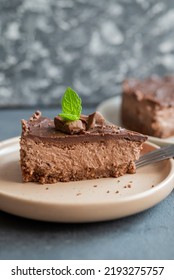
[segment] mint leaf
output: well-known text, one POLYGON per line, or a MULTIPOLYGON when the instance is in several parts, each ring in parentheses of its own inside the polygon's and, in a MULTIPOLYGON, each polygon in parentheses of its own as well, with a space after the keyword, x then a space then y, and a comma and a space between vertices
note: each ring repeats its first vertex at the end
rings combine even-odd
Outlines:
POLYGON ((76 116, 71 114, 61 113, 58 115, 63 118, 63 119, 67 121, 72 121, 80 119, 76 116))
POLYGON ((58 115, 61 116, 63 119, 68 120, 77 120, 80 118, 81 110, 82 112, 81 100, 77 93, 72 89, 69 87, 68 87, 65 92, 62 98, 61 104, 62 106, 62 113, 58 115))

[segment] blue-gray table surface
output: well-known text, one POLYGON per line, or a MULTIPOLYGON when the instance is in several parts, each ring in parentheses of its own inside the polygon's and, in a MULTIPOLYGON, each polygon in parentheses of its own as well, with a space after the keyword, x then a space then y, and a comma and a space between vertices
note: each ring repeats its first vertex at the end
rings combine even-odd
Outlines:
MULTIPOLYGON (((105 222, 81 224, 73 224, 51 223, 35 221, 21 218, 0 211, 0 259, 174 259, 174 191, 167 198, 156 206, 139 214, 121 219, 105 222)), ((4 110, 0 109, 0 141, 12 137, 20 135, 20 119, 29 117, 33 111, 32 109, 4 110)), ((43 113, 48 116, 52 117, 59 111, 55 109, 42 109, 43 113)), ((84 111, 84 113, 94 112, 93 108, 84 111)))

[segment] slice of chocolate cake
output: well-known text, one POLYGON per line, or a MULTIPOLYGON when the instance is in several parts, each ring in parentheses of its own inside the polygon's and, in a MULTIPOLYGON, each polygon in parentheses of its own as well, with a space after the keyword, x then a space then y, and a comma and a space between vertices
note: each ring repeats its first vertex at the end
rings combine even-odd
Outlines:
POLYGON ((122 122, 125 127, 129 129, 153 136, 163 138, 168 137, 174 135, 174 77, 165 77, 161 78, 157 77, 153 77, 142 81, 134 79, 126 80, 123 84, 122 112, 122 122))
POLYGON ((97 112, 88 116, 81 115, 79 120, 71 121, 64 121, 61 117, 57 117, 53 120, 41 116, 41 112, 36 112, 28 121, 22 120, 22 132, 20 146, 21 165, 23 181, 26 182, 32 181, 42 183, 54 183, 60 181, 65 182, 70 181, 110 177, 117 177, 127 173, 136 173, 134 161, 138 159, 142 148, 143 143, 148 137, 113 125, 107 124, 101 115, 97 112))

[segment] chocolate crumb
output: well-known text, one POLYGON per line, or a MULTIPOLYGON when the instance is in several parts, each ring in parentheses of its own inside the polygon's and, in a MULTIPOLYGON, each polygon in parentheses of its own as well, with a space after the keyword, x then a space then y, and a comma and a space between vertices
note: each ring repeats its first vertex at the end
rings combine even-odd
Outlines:
POLYGON ((97 187, 97 185, 92 186, 95 187, 97 187))
POLYGON ((150 186, 153 188, 154 186, 155 185, 150 186))
POLYGON ((123 187, 125 188, 131 188, 133 186, 130 184, 128 184, 123 187))
POLYGON ((80 193, 75 194, 78 196, 82 194, 80 193))
POLYGON ((48 186, 46 189, 47 190, 49 190, 48 186))
POLYGON ((109 190, 106 192, 109 193, 109 190))
POLYGON ((119 193, 119 191, 114 192, 117 193, 119 193))
POLYGON ((120 181, 121 180, 117 180, 118 184, 120 181))

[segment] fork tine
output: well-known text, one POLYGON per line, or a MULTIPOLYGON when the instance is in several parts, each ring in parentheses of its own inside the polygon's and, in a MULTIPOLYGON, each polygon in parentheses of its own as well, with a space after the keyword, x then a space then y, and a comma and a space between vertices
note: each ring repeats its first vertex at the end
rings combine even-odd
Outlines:
POLYGON ((152 156, 157 153, 160 152, 161 153, 165 153, 166 151, 166 149, 167 151, 169 147, 172 147, 170 146, 166 146, 161 148, 160 148, 152 151, 142 156, 141 157, 141 158, 145 158, 148 157, 148 159, 150 155, 151 156, 152 154, 152 156))
POLYGON ((157 154, 154 155, 149 157, 148 159, 148 157, 141 159, 141 158, 136 162, 138 163, 142 163, 142 164, 146 162, 149 162, 160 159, 163 160, 161 159, 165 159, 165 155, 157 154))
POLYGON ((149 155, 149 158, 148 156, 140 158, 139 161, 143 162, 144 161, 149 160, 149 162, 152 158, 153 159, 160 157, 161 158, 166 156, 166 154, 162 153, 161 154, 159 150, 158 154, 157 152, 152 155, 149 155))
POLYGON ((166 146, 162 148, 155 150, 146 154, 141 157, 140 158, 140 159, 144 159, 148 158, 149 159, 151 157, 153 157, 157 154, 164 155, 164 156, 168 153, 170 154, 173 150, 174 152, 174 145, 169 145, 171 146, 166 146))
POLYGON ((146 165, 150 163, 154 163, 162 160, 167 159, 174 157, 174 145, 169 145, 153 151, 146 154, 141 157, 140 158, 139 160, 135 161, 136 167, 138 168, 142 166, 146 165))

